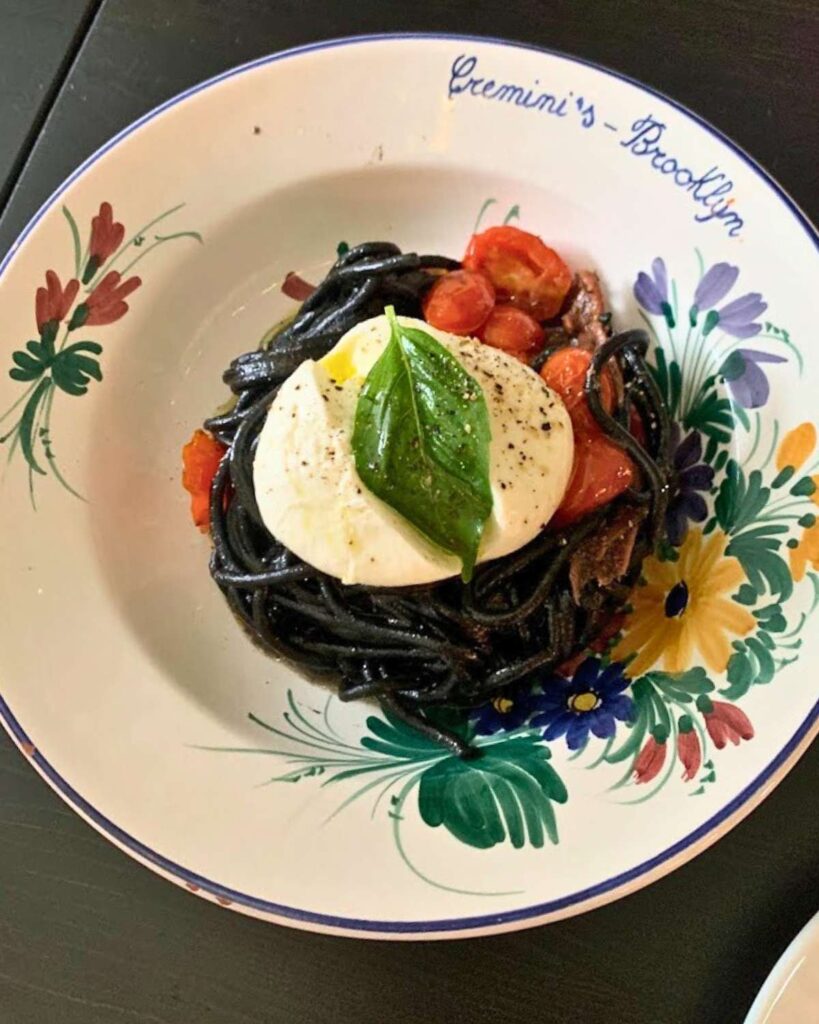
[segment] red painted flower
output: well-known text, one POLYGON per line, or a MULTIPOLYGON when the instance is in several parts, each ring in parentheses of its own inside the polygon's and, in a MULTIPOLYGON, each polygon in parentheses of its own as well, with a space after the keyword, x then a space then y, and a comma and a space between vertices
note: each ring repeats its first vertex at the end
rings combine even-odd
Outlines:
POLYGON ((51 322, 59 323, 66 316, 74 302, 79 288, 79 280, 71 278, 63 289, 58 274, 49 269, 46 273, 46 286, 38 288, 36 292, 35 309, 36 322, 38 331, 42 333, 44 327, 51 322))
POLYGON ((119 320, 128 312, 129 306, 124 300, 142 284, 140 277, 132 277, 123 282, 119 272, 113 271, 106 274, 84 302, 77 307, 70 323, 71 330, 81 326, 107 325, 119 320))
POLYGON ((747 715, 734 705, 725 702, 713 701, 706 695, 701 695, 697 701, 697 707, 702 712, 705 719, 706 727, 710 737, 718 749, 723 749, 729 741, 736 745, 742 740, 751 740, 755 734, 753 726, 747 715))
POLYGON ((634 764, 635 780, 637 784, 650 782, 658 775, 665 761, 667 748, 667 734, 662 726, 657 726, 653 731, 649 739, 639 754, 634 764))
POLYGON ((91 235, 89 247, 89 257, 83 276, 83 284, 88 283, 102 264, 119 248, 124 238, 125 228, 122 223, 114 221, 111 203, 103 202, 97 215, 92 218, 91 235))
POLYGON ((687 782, 692 780, 699 770, 702 762, 702 753, 699 738, 695 731, 692 719, 687 715, 681 715, 679 722, 679 730, 677 744, 677 752, 684 769, 682 779, 687 782))

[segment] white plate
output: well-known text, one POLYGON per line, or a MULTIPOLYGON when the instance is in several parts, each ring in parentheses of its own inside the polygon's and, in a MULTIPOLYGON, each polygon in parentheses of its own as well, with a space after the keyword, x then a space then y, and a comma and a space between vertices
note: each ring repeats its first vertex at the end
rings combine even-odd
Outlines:
POLYGON ((781 956, 756 998, 746 1019, 746 1024, 810 1024, 819 1020, 819 913, 805 925, 781 956))
POLYGON ((669 871, 717 839, 771 791, 818 730, 817 644, 803 625, 816 599, 819 557, 808 478, 817 471, 812 428, 819 371, 814 352, 815 232, 786 195, 733 144, 673 102, 601 68, 532 48, 464 37, 406 36, 340 40, 272 56, 217 77, 150 112, 84 163, 39 211, 0 268, 4 363, 23 371, 0 381, 0 412, 15 448, 4 479, 0 555, 2 721, 32 764, 79 813, 124 850, 177 884, 256 916, 311 929, 370 936, 433 937, 496 932, 556 919, 614 899, 669 871), (643 635, 665 637, 660 664, 633 689, 636 724, 619 723, 612 745, 590 735, 575 757, 561 736, 546 745, 536 733, 504 738, 487 761, 514 775, 511 803, 497 804, 498 775, 464 777, 437 752, 405 750, 374 707, 342 704, 256 651, 243 636, 207 575, 208 544, 190 526, 178 459, 182 442, 225 395, 219 375, 231 357, 251 347, 292 305, 279 291, 287 270, 315 278, 329 264, 338 242, 390 237, 404 247, 459 255, 481 209, 485 225, 515 211, 525 226, 543 235, 574 266, 600 269, 619 326, 649 325, 668 359, 681 359, 688 428, 725 437, 707 452, 724 489, 728 456, 743 464, 744 513, 737 515, 724 491, 719 522, 703 543, 692 531, 679 562, 645 567, 654 590, 641 591, 643 635), (52 269, 64 289, 97 251, 106 258, 87 286, 34 299, 52 269), (682 618, 663 619, 663 597, 686 573, 690 599, 682 618), (37 335, 50 318, 63 319, 56 344, 92 343, 58 358, 37 335), (711 404, 693 401, 698 382, 716 374, 711 404), (107 288, 141 278, 130 294, 93 290, 115 268, 107 288), (71 395, 98 364, 104 378, 71 395), (373 768, 373 774, 338 778, 347 767, 373 768), (455 794, 440 782, 449 767, 457 778, 455 794), (689 331, 689 309, 696 293, 701 307, 689 331))

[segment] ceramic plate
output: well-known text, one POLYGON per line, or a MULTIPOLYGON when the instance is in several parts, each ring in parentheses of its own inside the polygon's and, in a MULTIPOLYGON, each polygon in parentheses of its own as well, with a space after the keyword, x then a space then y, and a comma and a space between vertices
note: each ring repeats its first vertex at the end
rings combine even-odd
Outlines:
POLYGON ((782 955, 758 995, 746 1019, 746 1024, 806 1024, 819 1019, 819 914, 811 919, 782 955))
POLYGON ((816 733, 819 644, 806 626, 819 594, 815 409, 819 364, 814 348, 815 233, 787 196, 733 144, 673 102, 601 68, 532 48, 472 38, 405 36, 341 40, 273 56, 215 78, 146 115, 85 162, 40 210, 0 268, 4 363, 0 400, 7 464, 2 484, 0 673, 3 723, 31 763, 82 816, 133 857, 202 897, 269 920, 318 930, 370 936, 435 937, 496 932, 567 916, 615 898, 669 871, 714 841, 769 792, 816 733), (280 290, 288 270, 314 280, 329 266, 339 242, 388 237, 405 248, 459 255, 478 218, 484 226, 511 218, 544 235, 573 266, 600 270, 618 326, 642 326, 652 334, 654 373, 679 425, 674 459, 682 488, 668 521, 676 544, 648 562, 606 674, 592 661, 567 680, 541 679, 546 695, 517 694, 472 723, 487 756, 477 762, 453 762, 365 704, 346 704, 256 651, 239 629, 208 574, 208 542, 192 528, 180 478, 180 447, 224 397, 221 370, 295 306, 280 290), (615 706, 618 672, 631 682, 615 706))

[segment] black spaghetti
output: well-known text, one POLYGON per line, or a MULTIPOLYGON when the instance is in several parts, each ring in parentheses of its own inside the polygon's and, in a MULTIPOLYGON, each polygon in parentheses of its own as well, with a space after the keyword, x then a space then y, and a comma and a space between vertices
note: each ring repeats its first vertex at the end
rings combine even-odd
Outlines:
POLYGON ((256 642, 273 655, 285 658, 309 675, 334 682, 343 701, 375 697, 395 715, 463 755, 470 751, 465 741, 436 722, 436 708, 471 709, 499 696, 507 687, 536 678, 586 647, 623 606, 644 558, 661 539, 668 496, 668 416, 644 359, 649 339, 642 330, 610 336, 595 350, 585 384, 588 405, 603 430, 638 466, 640 485, 563 530, 546 530, 521 550, 478 566, 470 585, 455 578, 427 585, 392 588, 345 585, 305 563, 271 536, 260 518, 253 487, 253 459, 266 414, 281 385, 303 360, 324 356, 352 326, 393 306, 400 315, 420 317, 422 296, 440 272, 460 266, 446 257, 403 253, 390 242, 370 242, 348 250, 268 347, 238 357, 223 377, 237 398, 232 411, 208 420, 205 428, 228 447, 211 486, 210 525, 213 546, 211 572, 233 611, 256 642), (630 537, 626 560, 606 586, 582 571, 583 557, 600 560, 606 527, 618 522, 630 537), (601 374, 615 372, 621 391, 616 414, 607 413, 601 400, 601 374), (633 409, 643 425, 643 444, 631 432, 633 409))

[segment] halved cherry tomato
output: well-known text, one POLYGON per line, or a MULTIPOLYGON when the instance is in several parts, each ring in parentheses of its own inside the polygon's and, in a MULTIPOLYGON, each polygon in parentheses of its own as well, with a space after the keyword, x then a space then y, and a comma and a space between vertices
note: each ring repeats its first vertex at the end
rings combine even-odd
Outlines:
POLYGON ((499 298, 529 312, 538 320, 550 319, 558 314, 572 282, 572 273, 559 255, 537 236, 510 225, 490 228, 471 237, 463 262, 464 268, 485 273, 494 286, 499 298))
MULTIPOLYGON (((600 428, 588 406, 585 396, 585 380, 591 361, 590 353, 580 348, 565 347, 559 349, 549 356, 540 371, 542 377, 549 387, 559 394, 571 417, 575 433, 585 433, 600 428)), ((615 402, 615 389, 609 375, 605 372, 601 375, 601 386, 600 391, 603 408, 609 413, 613 410, 615 402)))
POLYGON ((503 350, 517 356, 525 356, 536 351, 542 347, 545 335, 542 327, 534 318, 524 311, 509 304, 498 304, 492 311, 477 335, 486 344, 503 350))
POLYGON ((595 509, 611 501, 633 484, 636 472, 633 462, 617 445, 598 429, 598 433, 582 436, 575 441, 573 468, 563 501, 552 518, 550 525, 559 528, 569 524, 585 516, 595 509))
POLYGON ((191 496, 191 512, 194 524, 205 532, 210 528, 209 506, 211 485, 226 447, 206 432, 202 430, 196 430, 182 451, 183 469, 182 483, 191 496))
POLYGON ((458 334, 468 334, 477 331, 486 321, 494 306, 496 294, 491 283, 483 274, 468 270, 456 270, 445 274, 438 278, 426 294, 423 303, 424 319, 436 328, 458 334))
MULTIPOLYGON (((567 347, 556 351, 547 359, 540 373, 547 384, 560 395, 571 418, 575 437, 573 470, 562 502, 551 521, 551 525, 559 528, 581 518, 602 505, 608 503, 633 484, 637 470, 627 454, 605 435, 590 410, 584 392, 586 374, 591 363, 591 355, 584 350, 567 347)), ((607 412, 612 412, 615 402, 615 387, 609 376, 604 373, 601 377, 601 403, 607 412)))

